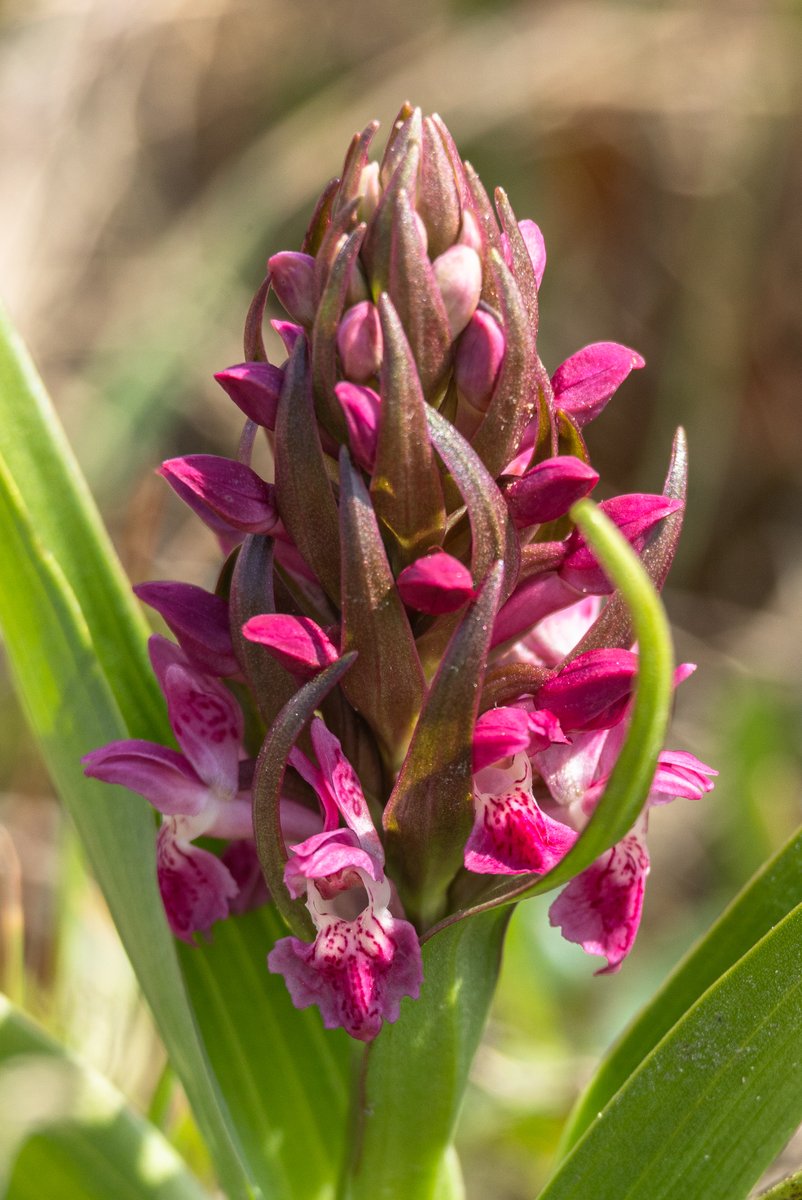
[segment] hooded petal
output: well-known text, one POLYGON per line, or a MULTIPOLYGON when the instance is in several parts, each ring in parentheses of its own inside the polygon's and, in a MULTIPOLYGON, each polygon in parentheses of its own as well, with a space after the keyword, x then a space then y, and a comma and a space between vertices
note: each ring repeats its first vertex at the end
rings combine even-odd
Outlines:
POLYGON ((164 687, 170 722, 182 749, 202 780, 214 791, 218 799, 233 798, 237 791, 239 778, 238 763, 243 731, 242 713, 232 695, 212 678, 192 669, 173 664, 167 667, 164 677, 164 687))
POLYGON ((552 905, 549 912, 550 925, 561 928, 563 937, 582 946, 587 953, 607 957, 607 966, 599 970, 597 974, 615 973, 631 949, 640 923, 645 883, 649 870, 649 858, 645 843, 639 835, 633 831, 572 880, 552 905))
POLYGON ((678 798, 696 800, 712 790, 714 785, 711 776, 718 776, 717 771, 703 763, 690 753, 677 751, 663 751, 658 757, 657 768, 649 795, 649 805, 661 805, 678 798))

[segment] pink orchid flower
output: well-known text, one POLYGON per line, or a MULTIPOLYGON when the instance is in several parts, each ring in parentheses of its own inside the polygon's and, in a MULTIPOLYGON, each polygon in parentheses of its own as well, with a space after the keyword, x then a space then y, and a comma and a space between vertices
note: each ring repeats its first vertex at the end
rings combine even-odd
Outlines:
POLYGON ((325 830, 292 847, 285 871, 285 883, 293 896, 307 895, 307 906, 317 932, 312 944, 291 936, 278 941, 268 956, 269 971, 283 975, 295 1007, 318 1006, 326 1028, 343 1027, 356 1039, 369 1042, 377 1035, 383 1021, 396 1021, 402 996, 417 998, 422 980, 422 966, 418 939, 414 926, 391 912, 392 890, 384 870, 384 852, 359 782, 339 743, 319 718, 314 720, 310 732, 319 765, 317 769, 296 750, 290 761, 316 789, 327 816, 325 830), (339 814, 345 820, 346 828, 332 826, 339 814))

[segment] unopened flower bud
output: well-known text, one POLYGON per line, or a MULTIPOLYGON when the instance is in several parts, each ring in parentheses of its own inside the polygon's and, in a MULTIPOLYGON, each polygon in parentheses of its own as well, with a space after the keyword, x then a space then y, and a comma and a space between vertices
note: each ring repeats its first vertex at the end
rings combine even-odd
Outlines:
POLYGON ((479 255, 468 246, 455 244, 438 257, 432 264, 436 280, 442 296, 447 314, 452 337, 456 338, 465 328, 475 311, 481 294, 482 278, 482 268, 479 255))
POLYGON ((298 337, 304 333, 303 327, 295 322, 291 322, 278 319, 273 319, 270 323, 272 327, 281 339, 288 354, 291 354, 298 337))
POLYGON ((632 371, 645 365, 644 359, 635 351, 616 343, 602 342, 589 345, 578 351, 559 366, 552 377, 555 406, 568 413, 580 428, 600 414, 616 390, 632 371))
POLYGON ((629 701, 638 666, 638 656, 631 651, 605 648, 586 652, 574 659, 556 675, 545 683, 536 694, 536 703, 555 715, 564 730, 593 730, 610 728, 620 720, 629 701))
POLYGON ((220 520, 231 528, 245 533, 271 533, 279 522, 274 500, 274 488, 263 480, 249 467, 242 463, 219 456, 200 454, 167 460, 158 471, 182 499, 217 532, 220 520))
POLYGON ((458 244, 464 245, 472 249, 481 257, 484 251, 484 240, 480 224, 474 212, 467 207, 462 214, 462 220, 458 240, 458 244))
MULTIPOLYGON (((657 523, 682 507, 682 502, 663 495, 639 494, 625 494, 601 503, 598 507, 614 522, 636 552, 640 553, 644 547, 647 539, 657 523)), ((572 586, 586 593, 606 594, 612 590, 611 584, 583 536, 578 530, 574 530, 566 545, 566 555, 559 571, 561 578, 572 586)))
POLYGON ((402 571, 398 577, 397 584, 400 595, 408 606, 422 612, 434 615, 456 611, 474 594, 472 577, 466 566, 444 551, 438 550, 417 560, 402 571))
POLYGON ((564 515, 575 502, 589 494, 599 480, 599 475, 594 469, 580 459, 568 454, 544 460, 502 489, 511 514, 518 527, 525 527, 555 520, 564 515))
POLYGON ((359 187, 360 200, 358 214, 360 220, 367 222, 374 215, 380 196, 379 165, 376 161, 366 164, 361 173, 359 187))
POLYGON ((292 319, 307 327, 312 325, 315 316, 317 295, 315 280, 315 259, 309 255, 301 252, 283 251, 272 256, 267 263, 271 278, 272 286, 280 302, 292 319))
POLYGON ((310 678, 339 658, 339 651, 323 629, 310 618, 279 613, 256 615, 243 624, 242 632, 246 639, 263 646, 287 669, 301 678, 310 678))
POLYGON ((351 451, 361 467, 372 474, 375 461, 378 433, 380 397, 373 389, 342 381, 335 386, 335 392, 343 411, 348 429, 351 451))
POLYGON ((485 413, 491 398, 504 354, 505 342, 503 331, 494 317, 483 309, 477 309, 461 336, 456 351, 454 369, 456 383, 462 398, 479 413, 485 413))
POLYGON ((284 377, 283 369, 266 362, 246 362, 216 373, 214 377, 246 416, 258 424, 271 430, 275 428, 276 411, 284 377))
POLYGON ((383 344, 381 325, 377 309, 370 301, 366 300, 348 309, 339 324, 337 332, 337 347, 346 377, 361 385, 377 375, 382 362, 383 344))
POLYGON ((185 653, 195 666, 212 675, 230 676, 239 673, 239 665, 234 654, 229 628, 228 605, 222 597, 191 584, 169 581, 153 581, 137 585, 133 589, 138 598, 158 612, 175 635, 185 653))

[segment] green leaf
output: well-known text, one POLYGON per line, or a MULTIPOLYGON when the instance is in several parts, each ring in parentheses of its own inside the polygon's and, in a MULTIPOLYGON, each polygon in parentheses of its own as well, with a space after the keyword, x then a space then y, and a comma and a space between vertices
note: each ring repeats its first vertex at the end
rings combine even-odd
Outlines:
POLYGON ((484 888, 478 901, 467 903, 445 920, 445 924, 499 905, 547 892, 573 878, 630 830, 646 801, 669 718, 673 684, 673 658, 671 638, 663 606, 642 563, 616 527, 592 501, 582 500, 572 507, 570 515, 585 536, 610 579, 616 584, 629 610, 639 645, 639 667, 628 733, 604 792, 591 818, 575 844, 556 867, 542 876, 501 877, 484 888))
MULTIPOLYGON (((72 816, 176 1070, 212 1154, 222 1187, 232 1200, 248 1196, 294 1200, 331 1197, 343 1135, 334 1119, 326 1145, 327 1165, 313 1155, 304 1166, 296 1149, 306 1136, 304 1128, 278 1132, 264 1125, 270 1105, 252 1103, 254 1085, 273 1090, 280 1086, 271 1069, 282 1044, 297 1035, 283 1026, 304 1018, 283 1008, 280 1021, 274 1017, 264 962, 274 930, 260 921, 242 923, 236 939, 221 925, 213 959, 219 988, 237 990, 238 1023, 216 1032, 208 1019, 211 987, 187 968, 189 995, 163 911, 155 876, 155 822, 152 810, 141 797, 84 778, 79 758, 93 747, 134 734, 162 742, 170 741, 164 706, 155 687, 145 651, 146 625, 131 603, 127 584, 34 372, 17 342, 0 344, 6 390, 0 399, 0 615, 11 669, 24 706, 56 786, 72 816), (226 1095, 222 1094, 216 1074, 226 1079, 226 1095), (245 975, 244 957, 257 966, 245 975), (243 1055, 238 1038, 251 1048, 243 1055), (258 1040, 261 1055, 251 1052, 258 1040), (199 1022, 209 1043, 199 1036, 199 1022)), ((310 1088, 310 1103, 322 1113, 336 1112, 329 1088, 310 1088)), ((297 1080, 281 1080, 281 1086, 297 1087, 308 1065, 299 1060, 297 1080)), ((347 1070, 335 1054, 325 1070, 347 1070)))
POLYGON ((0 1135, 0 1190, 7 1200, 38 1200, 42 1197, 58 1197, 67 1200, 209 1200, 207 1195, 163 1135, 130 1108, 122 1095, 92 1069, 80 1063, 0 996, 0 1111, 4 1112, 0 1135))
POLYGON ((802 1119, 802 908, 800 904, 710 987, 659 1043, 601 1113, 543 1191, 540 1200, 571 1200, 585 1194, 597 1200, 668 1200, 679 1195, 715 1200, 742 1200, 802 1119))
POLYGON ((445 930, 423 945, 424 980, 419 1001, 403 1000, 398 1023, 384 1027, 376 1041, 367 1049, 355 1122, 352 1164, 343 1195, 352 1200, 459 1200, 454 1179, 446 1183, 450 1147, 468 1075, 494 993, 508 913, 495 912, 445 930))
POLYGON ((562 1137, 562 1154, 567 1153, 613 1096, 658 1042, 707 989, 795 907, 802 899, 802 832, 799 832, 748 884, 711 929, 689 953, 656 995, 637 1017, 605 1059, 577 1105, 562 1137))

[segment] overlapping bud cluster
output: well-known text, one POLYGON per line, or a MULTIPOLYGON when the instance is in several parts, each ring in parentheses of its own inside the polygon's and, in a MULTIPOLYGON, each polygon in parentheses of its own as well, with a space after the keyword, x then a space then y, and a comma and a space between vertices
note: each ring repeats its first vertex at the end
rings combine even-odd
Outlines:
MULTIPOLYGON (((380 162, 368 160, 375 124, 353 139, 340 177, 324 188, 300 251, 275 254, 246 321, 246 360, 216 377, 247 419, 237 460, 197 454, 164 463, 162 476, 217 535, 228 557, 214 593, 178 581, 141 584, 137 595, 161 614, 178 643, 154 636, 150 653, 180 751, 140 741, 113 743, 86 756, 86 773, 140 791, 163 815, 157 846, 159 880, 171 929, 188 942, 231 913, 272 899, 293 931, 270 951, 269 968, 284 975, 296 1006, 318 1005, 326 1023, 369 1041, 421 985, 420 937, 442 920, 470 914, 501 876, 542 876, 565 856, 595 808, 624 740, 638 665, 626 613, 602 600, 612 588, 567 510, 597 485, 582 432, 642 358, 627 347, 605 342, 580 349, 549 377, 537 353, 538 293, 547 257, 539 228, 516 219, 502 190, 492 204, 473 169, 461 160, 441 118, 403 107, 380 162), (262 336, 264 305, 271 289, 290 319, 273 322, 288 355, 280 366, 267 361, 262 336), (274 449, 275 482, 266 482, 249 464, 259 428, 274 449), (228 843, 219 855, 194 843, 202 834, 228 843)), ((616 971, 635 939, 648 865, 645 814, 626 837, 570 882, 551 908, 551 922, 616 971)), ((620 495, 601 504, 662 585, 680 532, 685 458, 678 442, 663 495, 620 495)), ((687 753, 664 752, 659 760, 648 803, 705 794, 713 772, 687 753)))

